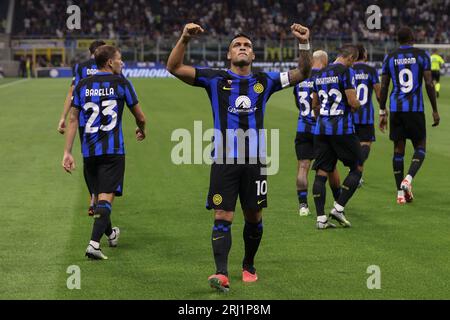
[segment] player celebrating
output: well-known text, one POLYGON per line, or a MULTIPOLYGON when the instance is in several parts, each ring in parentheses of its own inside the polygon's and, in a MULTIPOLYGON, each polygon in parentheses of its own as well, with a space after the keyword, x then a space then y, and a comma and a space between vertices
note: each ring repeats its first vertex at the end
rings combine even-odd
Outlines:
POLYGON ((433 49, 432 51, 431 60, 431 66, 432 78, 435 85, 435 89, 437 98, 439 98, 440 86, 440 70, 442 66, 445 62, 442 57, 438 54, 437 49, 433 49))
MULTIPOLYGON (((64 107, 58 125, 58 132, 64 135, 66 126, 66 119, 71 105, 72 99, 72 94, 74 89, 80 80, 95 74, 97 71, 97 66, 94 57, 94 53, 97 48, 101 46, 107 44, 101 40, 96 40, 90 44, 89 50, 90 54, 90 59, 74 66, 73 71, 73 78, 67 95, 64 103, 64 107)), ((89 190, 91 196, 90 203, 88 210, 88 213, 91 217, 94 213, 94 211, 96 200, 91 190, 89 190)), ((81 127, 85 125, 80 123, 81 127)))
POLYGON ((350 68, 357 58, 359 52, 353 45, 345 45, 341 49, 338 57, 334 63, 319 71, 314 78, 313 97, 313 107, 318 117, 314 132, 315 136, 314 145, 316 152, 316 158, 313 168, 317 171, 313 187, 313 193, 317 214, 317 229, 325 229, 336 226, 328 221, 325 211, 326 187, 327 173, 332 172, 336 166, 338 158, 351 170, 343 183, 339 197, 330 213, 330 217, 336 220, 344 227, 350 227, 351 223, 346 218, 344 214, 344 208, 358 186, 362 173, 362 166, 361 151, 359 140, 354 132, 354 128, 352 112, 357 110, 360 106, 356 93, 355 86, 354 71, 350 68))
MULTIPOLYGON (((299 203, 299 216, 308 216, 310 213, 307 200, 308 188, 308 175, 310 168, 311 160, 314 159, 314 147, 313 143, 314 139, 314 128, 316 124, 316 119, 312 107, 312 95, 314 76, 322 69, 328 65, 328 56, 325 51, 320 50, 313 52, 313 57, 311 77, 294 86, 294 93, 296 105, 299 110, 299 113, 295 146, 298 163, 297 178, 297 192, 299 203)), ((338 171, 335 169, 329 176, 330 187, 336 201, 340 193, 340 181, 338 171)))
POLYGON ((434 126, 438 126, 440 119, 437 108, 436 97, 430 69, 430 58, 426 52, 412 46, 414 39, 413 31, 407 27, 401 27, 397 34, 400 47, 385 58, 382 69, 382 75, 380 105, 380 128, 383 132, 386 127, 388 115, 386 111, 386 104, 389 87, 390 79, 394 82, 390 97, 390 138, 394 143, 393 169, 397 187, 397 204, 404 204, 413 200, 411 183, 424 161, 426 149, 426 132, 424 110, 424 104, 422 94, 422 78, 424 79, 427 92, 433 111, 434 126), (404 178, 404 158, 406 139, 411 140, 415 150, 407 176, 404 178))
POLYGON ((125 102, 136 119, 136 137, 139 142, 145 138, 145 117, 138 103, 137 96, 131 83, 127 80, 120 76, 123 65, 120 52, 116 47, 104 45, 95 51, 95 61, 99 71, 94 76, 81 80, 73 91, 73 99, 62 165, 68 173, 75 169, 75 162, 71 152, 78 125, 80 130, 81 146, 84 159, 84 175, 88 188, 98 197, 98 203, 95 209, 92 236, 86 251, 86 257, 93 259, 107 259, 100 249, 100 239, 104 233, 108 238, 109 247, 117 247, 120 231, 117 227, 112 228, 110 216, 114 197, 122 195, 125 164, 125 154, 122 130, 122 116, 125 102))
POLYGON ((266 175, 263 170, 265 146, 264 138, 258 135, 263 127, 264 114, 267 101, 271 94, 291 85, 295 85, 309 76, 311 66, 309 46, 309 30, 298 24, 293 24, 290 29, 299 42, 300 55, 298 68, 283 73, 273 72, 252 73, 251 68, 255 56, 251 39, 247 35, 240 34, 234 37, 230 43, 227 58, 231 63, 230 70, 218 70, 206 68, 195 68, 182 63, 187 45, 193 36, 204 31, 198 24, 189 23, 185 27, 179 40, 169 56, 167 67, 172 74, 188 84, 205 88, 211 101, 215 128, 213 162, 211 168, 210 185, 206 208, 215 210, 215 219, 212 234, 212 244, 216 268, 216 273, 208 278, 209 285, 221 291, 229 291, 229 285, 227 260, 231 245, 231 229, 237 197, 239 196, 245 219, 245 224, 243 234, 245 246, 245 254, 242 265, 243 269, 242 278, 244 282, 253 282, 258 279, 254 265, 254 259, 263 235, 262 208, 267 207, 267 186, 266 175))
MULTIPOLYGON (((367 159, 369 155, 372 142, 375 142, 374 117, 374 109, 372 101, 372 94, 374 90, 375 92, 378 103, 380 98, 380 86, 378 74, 376 69, 366 64, 367 60, 367 51, 362 45, 358 45, 358 60, 354 63, 352 68, 355 73, 355 83, 357 95, 361 105, 357 112, 354 113, 355 132, 360 141, 362 154, 362 162, 364 163, 367 159)), ((360 186, 363 182, 361 178, 360 186)))

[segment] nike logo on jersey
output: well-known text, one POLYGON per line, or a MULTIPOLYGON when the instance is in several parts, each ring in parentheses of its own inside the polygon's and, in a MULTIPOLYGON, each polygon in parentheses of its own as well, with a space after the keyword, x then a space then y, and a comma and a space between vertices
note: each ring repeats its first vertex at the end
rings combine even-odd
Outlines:
POLYGON ((258 206, 259 205, 267 199, 265 199, 263 200, 257 201, 258 206))
POLYGON ((224 86, 222 89, 227 91, 231 91, 232 89, 233 88, 229 87, 224 86))
POLYGON ((214 236, 212 240, 214 241, 218 240, 222 238, 224 238, 224 236, 219 236, 221 237, 214 238, 214 236))

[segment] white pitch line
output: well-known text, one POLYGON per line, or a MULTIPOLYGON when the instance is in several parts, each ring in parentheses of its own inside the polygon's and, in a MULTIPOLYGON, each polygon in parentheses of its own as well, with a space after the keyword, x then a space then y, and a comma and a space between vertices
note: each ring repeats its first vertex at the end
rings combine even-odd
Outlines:
POLYGON ((21 83, 31 80, 29 79, 20 79, 22 80, 18 80, 11 82, 1 85, 0 84, 0 89, 15 85, 21 83))

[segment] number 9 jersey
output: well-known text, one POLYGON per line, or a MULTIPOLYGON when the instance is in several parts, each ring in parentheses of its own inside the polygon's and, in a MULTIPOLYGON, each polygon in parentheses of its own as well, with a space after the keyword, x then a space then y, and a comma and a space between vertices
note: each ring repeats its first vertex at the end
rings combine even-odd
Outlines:
POLYGON ((398 49, 387 55, 383 63, 382 72, 383 75, 389 75, 393 82, 393 86, 390 98, 390 112, 424 112, 424 107, 422 89, 423 72, 431 69, 431 61, 430 57, 424 50, 410 46, 400 46, 398 49))
POLYGON ((120 75, 115 75, 108 72, 98 72, 97 74, 80 81, 73 92, 72 106, 80 110, 79 127, 82 152, 84 158, 105 155, 124 155, 125 153, 122 129, 122 116, 125 102, 130 109, 135 106, 138 102, 137 96, 131 83, 126 79, 120 75))
POLYGON ((314 78, 314 85, 313 90, 317 93, 320 104, 320 111, 314 132, 315 135, 345 135, 354 133, 353 115, 345 93, 346 90, 355 89, 355 75, 354 70, 339 63, 332 63, 317 73, 314 78))

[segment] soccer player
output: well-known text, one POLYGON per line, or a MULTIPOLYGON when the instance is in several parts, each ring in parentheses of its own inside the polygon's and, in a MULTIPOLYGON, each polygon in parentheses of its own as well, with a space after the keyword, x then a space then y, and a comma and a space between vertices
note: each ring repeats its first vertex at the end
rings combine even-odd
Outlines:
MULTIPOLYGON (((362 45, 358 45, 358 60, 354 63, 352 68, 355 73, 355 83, 358 100, 360 101, 361 106, 354 115, 355 132, 360 141, 362 154, 362 162, 364 163, 368 158, 370 151, 371 145, 375 140, 374 117, 374 109, 372 101, 372 95, 374 90, 378 103, 380 99, 380 83, 377 71, 376 69, 366 64, 368 55, 367 56, 367 51, 362 45)), ((361 186, 363 182, 362 177, 359 185, 361 186)))
POLYGON ((339 159, 345 166, 349 167, 350 171, 343 183, 339 197, 330 213, 330 217, 336 220, 344 227, 350 227, 351 223, 346 218, 344 214, 345 206, 356 190, 362 174, 362 168, 361 149, 359 140, 354 131, 353 114, 360 106, 356 93, 354 71, 350 68, 358 56, 358 51, 354 45, 344 45, 340 50, 339 55, 334 62, 318 72, 314 77, 313 96, 313 107, 318 117, 314 132, 314 146, 316 150, 316 158, 313 167, 316 171, 313 192, 317 215, 317 229, 324 229, 337 227, 329 221, 325 213, 326 187, 327 173, 333 172, 339 159))
POLYGON ((139 142, 145 138, 145 117, 138 102, 137 96, 131 83, 121 76, 122 63, 120 51, 116 47, 104 45, 95 51, 95 61, 99 70, 94 76, 86 78, 80 81, 73 91, 73 99, 62 165, 67 172, 71 173, 75 168, 75 162, 72 153, 72 149, 75 136, 78 126, 80 130, 81 147, 84 160, 84 174, 87 187, 98 197, 98 203, 95 209, 92 236, 86 251, 86 257, 93 259, 107 259, 100 249, 100 239, 104 233, 107 237, 110 248, 117 246, 120 230, 116 227, 112 228, 111 217, 112 204, 115 196, 122 196, 125 165, 125 158, 124 141, 122 131, 122 116, 125 102, 136 119, 136 137, 139 142))
MULTIPOLYGON (((73 71, 73 78, 67 95, 64 103, 64 107, 60 119, 58 123, 58 132, 64 135, 66 127, 66 119, 70 109, 72 100, 72 94, 74 89, 80 80, 90 76, 96 74, 97 70, 97 66, 94 57, 94 53, 97 48, 101 46, 107 44, 101 40, 97 40, 90 43, 89 51, 91 55, 90 59, 74 66, 73 71)), ((93 216, 96 201, 95 197, 90 189, 89 191, 91 196, 88 211, 89 216, 93 216)))
POLYGON ((432 51, 431 60, 431 66, 432 78, 435 85, 435 89, 437 98, 439 98, 440 86, 440 70, 442 66, 445 62, 442 57, 438 54, 437 49, 433 49, 432 51))
POLYGON ((242 281, 253 282, 258 279, 254 265, 254 259, 263 234, 262 209, 267 207, 267 183, 264 162, 265 143, 262 129, 266 102, 273 93, 289 86, 293 86, 309 76, 311 66, 309 44, 309 30, 298 24, 293 24, 290 29, 299 42, 300 55, 298 68, 283 73, 273 72, 264 72, 252 73, 251 67, 255 56, 251 39, 243 34, 236 35, 230 43, 227 58, 232 63, 229 70, 220 70, 205 68, 194 68, 183 63, 186 48, 192 36, 205 32, 198 24, 190 23, 184 27, 182 35, 169 56, 167 66, 169 71, 187 84, 205 88, 211 101, 215 129, 209 192, 207 200, 207 209, 214 209, 215 219, 212 234, 212 246, 217 272, 208 278, 210 286, 221 291, 229 291, 229 285, 227 260, 231 245, 231 229, 237 198, 239 196, 245 219, 243 235, 245 247, 245 254, 242 265, 242 281))
POLYGON ((380 105, 380 128, 383 132, 386 127, 388 115, 386 111, 386 104, 390 80, 392 79, 393 85, 390 97, 390 138, 394 143, 393 170, 397 188, 397 204, 404 204, 413 200, 412 188, 411 183, 421 166, 425 158, 426 146, 426 131, 422 90, 422 79, 424 79, 426 89, 433 111, 434 126, 439 125, 440 119, 437 107, 436 97, 430 67, 430 57, 425 51, 413 47, 414 37, 413 31, 408 27, 401 27, 397 34, 400 47, 388 55, 383 62, 382 73, 380 105), (411 139, 414 148, 414 152, 408 174, 404 177, 404 159, 406 139, 411 139))
MULTIPOLYGON (((296 139, 295 140, 295 148, 298 162, 297 179, 297 192, 299 204, 299 216, 308 216, 310 212, 307 200, 308 190, 308 175, 312 159, 314 159, 314 128, 316 124, 316 119, 312 107, 312 93, 314 77, 319 71, 328 65, 328 56, 326 52, 322 50, 318 50, 313 53, 312 69, 310 78, 306 79, 294 87, 294 93, 296 105, 299 111, 296 139)), ((335 200, 337 200, 341 191, 339 174, 336 168, 333 172, 329 174, 329 183, 335 200)))

